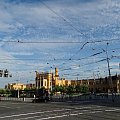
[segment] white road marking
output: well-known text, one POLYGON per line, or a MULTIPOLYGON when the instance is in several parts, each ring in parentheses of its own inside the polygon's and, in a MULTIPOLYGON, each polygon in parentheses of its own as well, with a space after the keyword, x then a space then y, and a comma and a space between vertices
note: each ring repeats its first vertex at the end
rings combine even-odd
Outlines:
MULTIPOLYGON (((55 116, 50 116, 52 117, 48 116, 50 117, 39 118, 41 119, 35 119, 38 120, 43 120, 52 119, 65 117, 74 116, 85 114, 87 114, 85 113, 80 112, 80 114, 79 111, 71 111, 75 113, 71 113, 67 112, 63 113, 62 114, 58 116, 59 115, 55 116), (74 112, 78 112, 79 113, 76 113, 74 112), (66 114, 67 113, 69 114, 66 114)), ((24 120, 37 117, 42 117, 40 116, 33 116, 31 117, 22 118, 18 119, 13 119, 16 120, 24 120)), ((102 111, 96 111, 92 112, 91 111, 87 112, 88 113, 93 113, 104 112, 102 111)), ((53 115, 53 114, 51 114, 49 115, 53 115)), ((57 114, 54 114, 55 115, 57 114)))
POLYGON ((60 112, 61 111, 72 110, 70 109, 63 109, 59 110, 46 111, 40 112, 42 111, 28 113, 18 114, 16 114, 5 116, 0 117, 1 118, 6 118, 17 117, 21 116, 32 115, 40 113, 47 113, 56 111, 60 112))
POLYGON ((79 114, 75 114, 63 115, 59 116, 49 117, 38 119, 35 120, 43 120, 52 119, 65 117, 72 116, 76 116, 84 113, 77 113, 79 114))
POLYGON ((58 116, 50 117, 38 119, 35 120, 44 120, 57 118, 67 117, 69 115, 61 115, 63 116, 58 116))
MULTIPOLYGON (((23 118, 13 119, 16 120, 23 120, 24 118, 24 120, 33 118, 40 117, 42 116, 32 116, 30 117, 23 118)), ((70 112, 64 112, 63 115, 68 113, 70 112)), ((49 115, 54 115, 55 116, 56 115, 57 117, 57 114, 51 114, 49 115)), ((47 114, 46 116, 48 116, 47 114)))
POLYGON ((77 107, 73 109, 80 109, 78 110, 84 109, 93 108, 91 107, 83 107, 79 108, 77 107))
POLYGON ((4 106, 0 106, 1 107, 7 108, 11 108, 12 107, 4 106))
POLYGON ((97 111, 102 110, 104 109, 98 109, 100 108, 96 109, 93 109, 94 111, 99 110, 97 111))
POLYGON ((107 111, 105 112, 115 111, 119 111, 120 109, 109 109, 104 111, 107 111))
POLYGON ((18 119, 13 119, 16 120, 28 119, 39 117, 41 116, 33 116, 31 117, 22 118, 18 119))
MULTIPOLYGON (((84 107, 75 107, 68 109, 60 109, 62 110, 57 109, 49 111, 39 111, 27 113, 17 114, 10 115, 6 116, 2 116, 0 117, 1 119, 5 118, 9 118, 16 117, 24 116, 24 118, 17 118, 19 119, 12 118, 15 120, 24 120, 22 119, 26 120, 32 118, 36 118, 36 120, 45 120, 59 118, 73 116, 75 116, 89 113, 93 114, 101 112, 106 112, 115 111, 119 111, 120 109, 114 108, 105 109, 105 107, 101 106, 92 106, 88 107, 86 106, 84 107), (34 116, 36 114, 42 114, 43 117, 44 113, 54 113, 54 114, 46 115, 46 117, 38 119, 37 118, 37 117, 41 117, 40 115, 36 116, 38 115, 34 116), (57 114, 56 114, 53 112, 57 112, 59 113, 57 114), (29 115, 34 115, 30 117, 31 116, 26 116, 29 115), (103 107, 103 109, 99 109, 102 107, 103 107), (62 113, 61 113, 58 112, 63 111, 62 113), (57 115, 60 114, 62 115, 57 115), (93 109, 90 109, 91 108, 93 109), (87 110, 84 110, 85 109, 87 110), (53 116, 50 116, 51 115, 53 116)), ((7 106, 2 106, 5 107, 7 106)))
POLYGON ((93 111, 91 112, 88 113, 95 113, 104 112, 102 111, 93 111))
POLYGON ((91 110, 82 110, 84 112, 89 111, 91 110))
POLYGON ((52 110, 55 111, 59 111, 68 110, 72 110, 70 109, 64 109, 58 110, 60 109, 56 110, 52 110))

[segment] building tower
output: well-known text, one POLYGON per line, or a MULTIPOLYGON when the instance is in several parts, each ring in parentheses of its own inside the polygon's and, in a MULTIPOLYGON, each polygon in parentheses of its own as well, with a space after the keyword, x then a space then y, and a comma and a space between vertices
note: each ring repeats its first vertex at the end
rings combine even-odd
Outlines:
POLYGON ((54 77, 55 81, 55 85, 59 84, 58 83, 59 74, 58 73, 58 68, 55 68, 55 76, 54 77))
POLYGON ((58 80, 59 76, 58 72, 58 68, 55 68, 55 80, 58 80))

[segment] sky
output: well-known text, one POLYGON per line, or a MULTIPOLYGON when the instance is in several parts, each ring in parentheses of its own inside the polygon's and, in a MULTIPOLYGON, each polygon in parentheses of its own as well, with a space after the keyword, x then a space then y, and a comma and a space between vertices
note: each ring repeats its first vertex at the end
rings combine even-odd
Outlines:
POLYGON ((7 69, 12 76, 12 77, 5 78, 1 77, 0 80, 0 87, 4 88, 5 84, 10 83, 16 82, 25 83, 34 83, 35 77, 35 71, 42 72, 54 72, 54 68, 57 67, 59 70, 59 74, 61 78, 65 78, 69 80, 88 79, 93 77, 98 78, 108 76, 108 63, 109 61, 111 75, 120 74, 120 65, 119 67, 120 59, 120 1, 118 0, 0 0, 0 69, 3 70, 7 69))

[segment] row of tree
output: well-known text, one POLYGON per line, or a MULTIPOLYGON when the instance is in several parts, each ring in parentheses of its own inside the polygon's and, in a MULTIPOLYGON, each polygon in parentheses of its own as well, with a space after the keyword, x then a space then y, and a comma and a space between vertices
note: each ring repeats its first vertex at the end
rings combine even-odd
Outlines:
POLYGON ((71 95, 69 94, 80 93, 85 93, 89 92, 89 89, 87 85, 83 85, 79 86, 80 85, 74 86, 71 85, 67 86, 55 86, 52 91, 53 95, 54 94, 58 92, 60 92, 62 94, 68 94, 71 95))
POLYGON ((10 95, 11 94, 11 90, 7 89, 0 89, 0 95, 3 96, 10 95))
MULTIPOLYGON (((51 95, 55 94, 59 92, 61 94, 68 94, 68 95, 72 94, 85 93, 89 92, 89 89, 87 85, 83 85, 79 86, 80 85, 74 86, 71 85, 67 86, 58 86, 58 85, 54 87, 53 88, 51 92, 51 95)), ((0 95, 3 96, 8 96, 12 95, 15 91, 15 90, 4 89, 0 89, 0 95)), ((26 88, 25 87, 24 92, 34 91, 38 90, 36 88, 32 88, 30 89, 26 88)), ((46 89, 44 87, 40 89, 46 89)))

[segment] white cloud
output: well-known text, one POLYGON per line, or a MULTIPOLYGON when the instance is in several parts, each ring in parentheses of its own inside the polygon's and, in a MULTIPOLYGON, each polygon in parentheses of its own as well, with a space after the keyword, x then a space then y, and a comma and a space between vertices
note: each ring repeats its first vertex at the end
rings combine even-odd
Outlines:
POLYGON ((0 23, 0 32, 9 32, 13 31, 14 27, 13 25, 8 24, 1 22, 0 23))
MULTIPOLYGON (((91 76, 94 70, 100 68, 102 74, 107 74, 102 71, 107 70, 107 66, 106 61, 100 63, 89 65, 83 65, 90 62, 94 62, 94 58, 88 59, 84 59, 80 61, 70 61, 64 60, 73 57, 72 59, 77 59, 81 58, 86 57, 95 53, 90 49, 97 48, 96 52, 103 48, 106 48, 106 41, 99 44, 89 44, 85 45, 84 49, 77 53, 83 44, 75 44, 39 43, 17 43, 18 40, 27 42, 40 41, 49 41, 47 42, 54 41, 82 41, 82 42, 90 40, 98 40, 106 39, 119 38, 119 21, 120 17, 119 13, 120 9, 120 4, 119 0, 114 1, 112 0, 97 0, 87 1, 81 0, 83 1, 75 0, 64 0, 56 1, 52 0, 48 1, 44 1, 55 13, 50 10, 39 2, 36 3, 32 1, 34 3, 21 2, 15 3, 17 2, 7 2, 3 0, 0 3, 0 38, 4 41, 0 43, 0 58, 5 59, 0 64, 1 68, 10 68, 14 72, 15 70, 20 71, 23 69, 26 70, 33 70, 33 71, 37 69, 41 71, 45 71, 49 69, 53 65, 59 68, 67 68, 71 67, 72 69, 68 71, 59 71, 68 73, 79 72, 84 76, 91 76), (41 59, 39 60, 31 60, 27 61, 21 60, 25 58, 36 59, 41 59), (92 71, 86 72, 81 72, 89 69, 90 67, 92 71), (15 41, 17 42, 4 42, 9 41, 15 41), (80 31, 81 32, 86 35, 81 35, 80 31), (81 30, 78 32, 76 29, 81 30), (62 59, 60 60, 53 60, 56 59, 62 59), (50 62, 49 59, 53 59, 50 62)), ((117 44, 112 42, 110 43, 110 47, 114 47, 117 45, 119 48, 119 40, 117 44)), ((110 65, 112 67, 117 67, 118 61, 116 62, 111 62, 110 65)), ((95 57, 95 61, 102 59, 95 57)), ((24 79, 28 79, 26 73, 24 79)), ((100 57, 106 56, 102 54, 100 57)))
POLYGON ((9 54, 14 55, 23 55, 28 56, 33 55, 33 53, 25 52, 9 52, 9 54))

